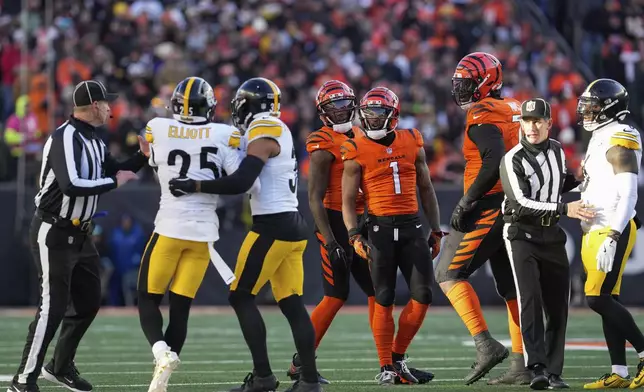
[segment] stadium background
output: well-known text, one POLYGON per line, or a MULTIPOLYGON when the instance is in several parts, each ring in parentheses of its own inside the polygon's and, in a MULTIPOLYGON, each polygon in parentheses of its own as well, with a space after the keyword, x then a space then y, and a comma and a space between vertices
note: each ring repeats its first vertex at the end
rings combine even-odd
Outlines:
MULTIPOLYGON (((32 213, 42 146, 50 130, 70 113, 72 87, 81 79, 96 78, 121 95, 113 107, 114 117, 102 135, 114 156, 124 157, 137 150, 136 136, 152 116, 167 115, 165 108, 175 83, 192 74, 206 78, 215 89, 218 119, 228 123, 230 96, 241 82, 256 75, 273 79, 282 89, 282 118, 294 133, 300 169, 299 206, 313 229, 306 193, 307 159, 303 144, 306 134, 321 125, 315 114, 314 95, 321 82, 333 78, 350 82, 360 96, 374 85, 385 84, 402 98, 401 127, 417 127, 424 135, 429 166, 438 191, 442 221, 446 224, 461 192, 463 161, 460 149, 465 114, 450 100, 451 76, 456 63, 466 53, 477 50, 493 52, 504 65, 504 94, 521 100, 537 95, 551 100, 554 120, 552 135, 564 144, 571 170, 578 170, 589 135, 575 124, 576 95, 595 77, 612 77, 625 85, 631 94, 632 113, 641 124, 643 111, 644 53, 644 0, 388 0, 178 1, 138 0, 134 1, 0 0, 0 137, 0 306, 23 306, 37 303, 37 282, 25 236, 32 213)), ((108 211, 108 216, 98 219, 94 237, 103 259, 105 305, 135 304, 136 270, 157 209, 158 188, 150 171, 143 169, 140 181, 106 195, 98 209, 108 211)), ((243 197, 228 197, 221 206, 222 238, 216 246, 231 265, 251 218, 243 197)), ((644 276, 644 237, 640 237, 626 271, 622 300, 630 305, 644 305, 638 284, 644 276)), ((306 256, 306 302, 313 305, 322 296, 317 245, 312 234, 306 256)), ((569 236, 568 251, 573 268, 573 304, 582 305, 578 226, 563 220, 569 236)), ((226 304, 226 288, 211 269, 196 301, 200 304, 226 304)), ((484 304, 501 304, 487 269, 476 274, 474 282, 484 304)), ((352 290, 351 304, 365 301, 359 290, 352 290)), ((437 294, 437 304, 447 304, 444 297, 437 294)), ((399 301, 408 299, 402 289, 399 301)), ((261 300, 271 303, 268 292, 261 300)))

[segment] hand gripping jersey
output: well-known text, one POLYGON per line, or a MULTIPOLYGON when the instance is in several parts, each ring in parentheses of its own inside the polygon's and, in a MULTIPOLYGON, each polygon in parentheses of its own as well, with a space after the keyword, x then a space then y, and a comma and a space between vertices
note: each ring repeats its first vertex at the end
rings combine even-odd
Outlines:
MULTIPOLYGON (((582 221, 582 229, 586 232, 608 227, 612 216, 615 212, 619 198, 617 192, 617 188, 614 184, 615 175, 611 164, 606 157, 607 151, 612 147, 618 145, 635 151, 640 167, 642 154, 641 139, 639 131, 630 125, 616 121, 594 131, 588 146, 586 155, 582 164, 584 179, 580 187, 582 201, 595 207, 596 215, 590 224, 582 221)), ((632 219, 636 213, 633 209, 630 218, 632 219)))
POLYGON ((195 180, 212 180, 233 172, 238 169, 241 159, 238 149, 242 134, 235 128, 224 124, 212 123, 197 125, 185 124, 173 119, 161 118, 154 118, 146 125, 146 139, 150 141, 151 153, 149 160, 150 166, 158 168, 158 175, 161 188, 161 196, 159 208, 155 221, 155 232, 168 237, 192 241, 211 242, 217 241, 219 237, 218 231, 219 223, 216 211, 219 196, 200 193, 196 193, 180 197, 173 196, 169 190, 169 181, 175 177, 186 176, 195 180))
POLYGON ((418 206, 416 186, 416 172, 415 163, 419 148, 423 147, 423 140, 418 130, 414 129, 395 130, 395 138, 392 144, 387 146, 378 143, 366 137, 346 140, 342 145, 342 160, 353 160, 360 164, 362 168, 361 188, 364 192, 366 204, 370 214, 377 216, 388 216, 414 214, 418 212, 418 206))
MULTIPOLYGON (((355 125, 352 130, 353 138, 348 135, 333 131, 331 127, 324 126, 320 129, 311 133, 308 137, 306 143, 306 149, 310 155, 315 151, 320 150, 327 151, 333 155, 334 159, 331 164, 327 188, 323 203, 326 208, 337 211, 342 211, 342 185, 343 164, 340 151, 342 145, 346 140, 357 139, 364 136, 362 130, 355 125)), ((356 212, 361 215, 364 210, 364 195, 360 192, 356 201, 356 212)))
POLYGON ((253 216, 293 211, 298 211, 297 187, 298 175, 298 168, 292 135, 288 127, 277 117, 266 115, 255 119, 251 122, 245 135, 247 145, 260 138, 270 138, 276 140, 280 147, 280 153, 276 156, 268 159, 259 176, 261 187, 260 191, 252 193, 250 200, 251 212, 253 216))
MULTIPOLYGON (((463 152, 466 162, 464 177, 464 194, 467 192, 479 173, 482 163, 480 152, 476 145, 469 137, 467 132, 470 127, 481 124, 490 124, 494 125, 501 131, 505 146, 506 153, 519 142, 520 117, 521 105, 518 101, 510 98, 496 99, 491 97, 487 97, 482 100, 472 105, 467 112, 467 116, 465 130, 463 146, 463 152)), ((487 194, 492 194, 502 192, 502 187, 500 178, 494 186, 487 194)))

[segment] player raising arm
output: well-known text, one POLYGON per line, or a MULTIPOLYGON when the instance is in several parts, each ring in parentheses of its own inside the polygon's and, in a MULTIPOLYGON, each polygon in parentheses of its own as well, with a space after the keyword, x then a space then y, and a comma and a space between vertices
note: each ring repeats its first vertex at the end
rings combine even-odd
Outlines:
POLYGON ((378 87, 369 91, 360 102, 359 117, 366 136, 344 142, 341 149, 344 166, 342 182, 342 210, 344 222, 348 231, 349 241, 358 255, 369 260, 375 292, 375 307, 372 326, 381 368, 377 379, 379 384, 393 384, 397 375, 406 383, 417 383, 418 379, 412 374, 405 363, 405 355, 410 343, 422 324, 432 299, 432 255, 439 253, 442 234, 439 225, 439 213, 437 200, 429 175, 424 153, 422 135, 415 129, 396 130, 400 108, 398 97, 390 89, 378 87), (399 267, 411 291, 411 298, 400 316, 398 332, 394 339, 393 307, 397 272, 399 267), (369 215, 368 234, 371 246, 360 232, 356 210, 356 201, 361 185, 364 192, 369 215), (430 226, 431 233, 428 240, 423 231, 418 213, 417 186, 420 191, 423 209, 430 226))
POLYGON ((511 267, 502 236, 504 222, 500 213, 504 196, 499 175, 499 168, 503 155, 518 143, 520 103, 512 98, 502 98, 500 93, 503 81, 501 62, 490 53, 478 52, 466 55, 458 64, 453 77, 453 96, 456 103, 467 112, 463 146, 463 152, 466 162, 464 177, 464 193, 453 212, 450 223, 454 230, 447 239, 436 269, 436 278, 441 288, 468 329, 476 344, 477 357, 471 372, 464 378, 467 385, 478 380, 510 354, 504 345, 492 338, 483 315, 477 294, 468 281, 469 277, 489 259, 498 293, 506 301, 512 346, 512 355, 509 371, 497 378, 489 380, 488 384, 523 384, 531 382, 531 374, 525 368, 516 291, 511 267))
POLYGON ((280 91, 276 84, 265 78, 254 78, 242 83, 232 102, 232 116, 234 124, 243 132, 248 143, 247 154, 234 174, 217 180, 201 181, 177 178, 170 182, 171 189, 176 196, 197 192, 216 194, 236 194, 248 191, 255 180, 260 178, 261 190, 252 193, 250 202, 253 224, 240 249, 235 269, 236 280, 231 285, 229 301, 236 313, 245 339, 252 355, 254 366, 253 372, 246 377, 242 386, 231 391, 239 392, 258 392, 275 390, 279 384, 270 367, 266 345, 266 328, 262 317, 254 301, 256 295, 267 282, 271 283, 274 297, 290 325, 298 354, 301 361, 301 377, 290 390, 294 392, 321 392, 315 361, 315 333, 310 319, 302 300, 303 286, 303 254, 307 243, 308 231, 304 219, 298 210, 297 187, 297 164, 292 136, 288 127, 279 119, 280 91))
POLYGON ((170 193, 169 181, 176 176, 201 180, 215 179, 237 170, 241 159, 236 148, 242 135, 233 127, 212 122, 217 103, 210 85, 203 78, 189 77, 180 82, 174 90, 171 102, 174 118, 155 118, 149 121, 146 128, 146 138, 150 143, 150 165, 157 170, 161 191, 159 209, 155 221, 155 228, 146 248, 141 262, 138 284, 139 298, 138 305, 141 327, 152 348, 156 364, 149 392, 165 392, 172 371, 179 365, 179 356, 187 334, 188 320, 191 303, 200 286, 209 263, 211 244, 219 239, 217 209, 218 195, 197 194, 178 199, 170 193), (159 306, 169 285, 170 322, 164 334, 162 316, 159 306))
POLYGON ((629 116, 629 94, 622 85, 612 79, 600 79, 591 83, 582 94, 578 103, 578 113, 585 129, 593 132, 583 164, 584 179, 580 187, 582 201, 597 208, 597 213, 592 221, 581 223, 583 234, 581 254, 587 277, 584 289, 589 307, 601 316, 604 333, 612 365, 611 373, 607 373, 596 381, 585 385, 584 389, 624 388, 629 387, 633 389, 644 386, 644 336, 628 310, 618 301, 624 268, 635 244, 637 232, 635 210, 638 197, 638 184, 637 179, 641 162, 642 148, 640 132, 629 116), (630 379, 626 362, 625 340, 630 343, 638 354, 639 362, 635 378, 630 379))

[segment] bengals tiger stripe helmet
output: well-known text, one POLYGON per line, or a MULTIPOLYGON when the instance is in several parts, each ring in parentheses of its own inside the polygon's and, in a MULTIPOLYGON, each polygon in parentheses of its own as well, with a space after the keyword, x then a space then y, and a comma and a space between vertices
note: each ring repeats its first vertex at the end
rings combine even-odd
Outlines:
POLYGON ((457 66, 452 79, 452 95, 455 103, 465 110, 471 104, 478 101, 501 89, 503 82, 502 67, 500 62, 496 57, 491 54, 483 52, 475 52, 467 55, 460 60, 457 66))
POLYGON ((359 111, 359 116, 362 126, 368 137, 378 140, 384 137, 389 133, 394 131, 397 128, 400 111, 400 104, 399 99, 395 93, 387 88, 383 87, 376 87, 366 93, 360 102, 359 111))
POLYGON ((316 97, 316 107, 319 117, 325 126, 333 128, 335 132, 344 133, 351 130, 357 104, 357 99, 353 90, 346 84, 337 80, 329 80, 322 85, 318 91, 316 97))

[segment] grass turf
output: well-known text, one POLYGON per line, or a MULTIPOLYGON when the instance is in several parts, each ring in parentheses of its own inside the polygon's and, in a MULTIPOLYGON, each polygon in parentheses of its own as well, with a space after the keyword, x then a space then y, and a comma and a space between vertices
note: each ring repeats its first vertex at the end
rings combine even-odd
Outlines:
MULTIPOLYGON (((225 391, 240 384, 245 375, 253 366, 234 314, 227 309, 200 309, 196 308, 191 318, 188 338, 182 354, 182 365, 172 377, 169 391, 225 391)), ((151 351, 140 329, 136 314, 133 310, 117 311, 103 310, 86 335, 78 351, 76 361, 82 375, 93 383, 96 391, 146 391, 153 368, 151 351)), ((433 308, 429 312, 424 325, 409 349, 410 366, 431 370, 437 377, 427 385, 393 387, 401 390, 428 391, 491 391, 495 388, 485 385, 486 378, 471 386, 465 386, 461 380, 468 372, 475 356, 469 335, 456 314, 450 309, 433 308)), ((370 391, 379 389, 374 380, 378 367, 377 357, 363 308, 341 310, 318 350, 318 367, 320 372, 333 382, 324 389, 331 392, 370 391)), ((568 324, 568 341, 578 344, 583 340, 589 340, 589 349, 567 349, 563 378, 571 385, 571 390, 582 390, 583 383, 593 379, 610 370, 608 354, 605 348, 592 349, 592 342, 603 342, 600 318, 589 311, 572 311, 568 324)), ((22 312, 0 311, 0 391, 6 390, 8 381, 18 366, 32 310, 22 312)), ((269 354, 273 370, 281 382, 280 390, 285 390, 291 381, 284 375, 294 350, 288 323, 275 308, 263 309, 267 328, 269 354)), ((508 339, 506 310, 489 308, 484 311, 492 334, 498 339, 508 339)), ((630 364, 630 373, 634 374, 637 358, 633 350, 629 350, 627 357, 630 364)), ((42 379, 39 383, 42 391, 62 390, 42 379)), ((507 360, 488 375, 496 376, 507 367, 507 360)), ((505 391, 530 390, 527 386, 496 388, 505 391)), ((639 313, 635 315, 639 325, 644 326, 644 314, 639 313)), ((52 358, 53 344, 46 359, 52 358)))

